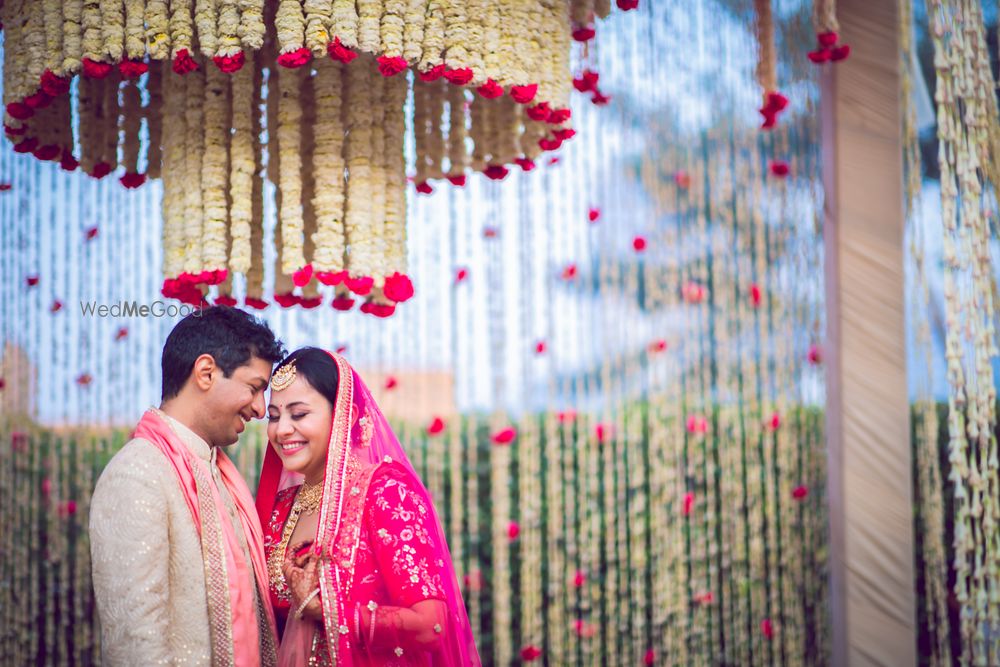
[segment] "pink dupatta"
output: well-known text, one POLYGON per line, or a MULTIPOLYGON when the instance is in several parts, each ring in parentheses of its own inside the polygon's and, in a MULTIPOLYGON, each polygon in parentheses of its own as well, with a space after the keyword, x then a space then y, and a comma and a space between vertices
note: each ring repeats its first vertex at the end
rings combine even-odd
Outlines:
MULTIPOLYGON (((331 426, 321 508, 314 547, 321 556, 320 584, 325 636, 333 663, 339 667, 356 667, 360 664, 370 664, 357 650, 349 628, 354 627, 354 604, 360 601, 350 599, 355 578, 354 567, 361 538, 368 487, 376 472, 383 465, 401 466, 410 475, 412 488, 432 515, 428 522, 436 548, 435 559, 443 563, 442 581, 443 595, 447 608, 447 628, 440 648, 428 656, 435 667, 477 667, 481 664, 443 530, 429 493, 420 481, 399 442, 363 381, 341 356, 328 352, 337 364, 339 379, 331 426)), ((301 476, 284 471, 280 460, 270 444, 265 455, 257 497, 257 509, 262 522, 269 520, 278 491, 301 482, 301 476)), ((279 654, 281 667, 307 664, 313 636, 312 623, 289 618, 279 654)))
POLYGON ((231 461, 220 449, 217 453, 217 464, 221 479, 235 504, 253 563, 247 563, 231 522, 223 519, 227 514, 219 490, 211 480, 211 473, 206 464, 195 456, 157 411, 148 409, 138 424, 134 436, 150 441, 162 451, 174 470, 202 542, 213 665, 251 666, 275 664, 276 626, 270 600, 261 526, 255 511, 251 492, 231 461), (253 578, 257 583, 261 604, 267 616, 269 636, 261 637, 248 567, 252 567, 253 578))

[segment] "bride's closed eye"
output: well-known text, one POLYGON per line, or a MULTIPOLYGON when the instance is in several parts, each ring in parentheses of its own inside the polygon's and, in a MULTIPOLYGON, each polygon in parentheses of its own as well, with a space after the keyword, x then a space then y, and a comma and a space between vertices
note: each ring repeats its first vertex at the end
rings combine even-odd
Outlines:
MULTIPOLYGON (((310 413, 300 413, 298 414, 292 414, 291 417, 293 421, 297 421, 303 418, 310 413)), ((268 415, 268 422, 276 422, 281 418, 277 415, 268 415)))

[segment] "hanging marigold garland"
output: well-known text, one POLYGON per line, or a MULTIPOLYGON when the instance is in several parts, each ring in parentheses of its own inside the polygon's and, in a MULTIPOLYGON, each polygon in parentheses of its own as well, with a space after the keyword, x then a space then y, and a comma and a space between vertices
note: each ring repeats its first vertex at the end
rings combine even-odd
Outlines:
MULTIPOLYGON (((467 167, 501 179, 513 162, 525 166, 543 150, 554 150, 575 133, 568 126, 569 65, 572 24, 569 3, 528 0, 515 4, 432 0, 82 0, 3 3, 0 18, 7 25, 4 76, 5 131, 18 150, 100 178, 123 166, 118 178, 126 188, 140 187, 149 177, 164 177, 165 295, 199 303, 208 286, 221 284, 230 270, 248 275, 256 269, 248 244, 252 211, 265 192, 247 180, 264 152, 281 202, 281 274, 295 277, 296 288, 309 286, 313 268, 321 285, 342 285, 370 302, 365 312, 387 315, 413 291, 405 272, 404 108, 409 85, 423 84, 418 155, 418 192, 431 192, 428 180, 443 179, 464 186, 467 167), (247 105, 251 84, 277 68, 303 69, 265 90, 268 98, 280 96, 274 139, 267 146, 247 137, 258 108, 247 105), (304 189, 299 138, 308 134, 317 140, 308 169, 321 180, 345 169, 345 179, 334 178, 330 188, 304 189), (364 80, 369 89, 352 93, 355 99, 384 87, 375 108, 340 103, 364 80), (315 109, 304 115, 298 93, 301 76, 316 90, 315 109), (75 130, 50 131, 72 103, 79 121, 75 130), (366 147, 344 135, 357 123, 376 143, 366 147), (302 209, 314 211, 316 228, 306 240, 302 209), (69 98, 70 82, 80 74, 79 96, 69 98), (141 141, 141 118, 146 117, 150 141, 141 141), (464 90, 474 91, 471 117, 464 90), (305 245, 312 245, 315 257, 305 257, 305 245), (415 69, 411 84, 403 71, 415 69), (544 32, 546 40, 527 38, 544 32), (184 97, 178 107, 171 95, 184 97), (240 101, 230 108, 230 94, 240 101), (280 158, 273 147, 285 146, 280 158)), ((600 16, 609 3, 582 3, 600 16)))

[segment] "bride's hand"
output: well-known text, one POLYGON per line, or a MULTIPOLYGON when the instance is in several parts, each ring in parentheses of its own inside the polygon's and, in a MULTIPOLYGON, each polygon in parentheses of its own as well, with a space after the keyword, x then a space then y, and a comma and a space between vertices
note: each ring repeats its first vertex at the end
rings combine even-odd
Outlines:
MULTIPOLYGON (((312 594, 319 586, 319 572, 318 568, 319 556, 312 551, 300 556, 295 556, 307 543, 303 542, 295 545, 288 550, 282 569, 287 584, 291 594, 292 612, 298 609, 302 602, 312 594)), ((322 605, 319 595, 314 595, 302 612, 302 617, 322 622, 322 605)))

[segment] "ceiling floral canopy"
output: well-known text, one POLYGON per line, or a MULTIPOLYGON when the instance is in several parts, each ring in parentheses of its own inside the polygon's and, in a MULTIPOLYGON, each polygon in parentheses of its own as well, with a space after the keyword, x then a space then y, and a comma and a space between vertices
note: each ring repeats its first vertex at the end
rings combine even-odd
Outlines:
MULTIPOLYGON (((384 317, 414 294, 406 264, 406 186, 412 180, 418 192, 432 192, 434 180, 461 186, 475 171, 501 181, 513 166, 530 171, 540 153, 555 150, 574 135, 569 106, 572 41, 587 42, 595 37, 594 21, 611 13, 609 0, 520 0, 516 2, 424 0, 53 0, 0 2, 4 31, 4 130, 17 151, 101 178, 120 169, 122 186, 135 189, 151 178, 163 181, 163 295, 198 304, 216 284, 219 302, 235 305, 233 274, 245 277, 244 305, 263 309, 268 291, 280 306, 315 307, 322 302, 318 285, 335 286, 334 307, 348 311, 360 296, 362 311, 384 317), (277 251, 273 285, 265 286, 264 246, 277 251), (278 222, 270 239, 264 234, 265 200, 274 207, 278 222), (416 172, 408 176, 404 148, 411 130, 416 172)), ((599 104, 606 102, 592 71, 575 82, 599 104)), ((636 0, 618 0, 619 9, 634 9, 636 0)))

